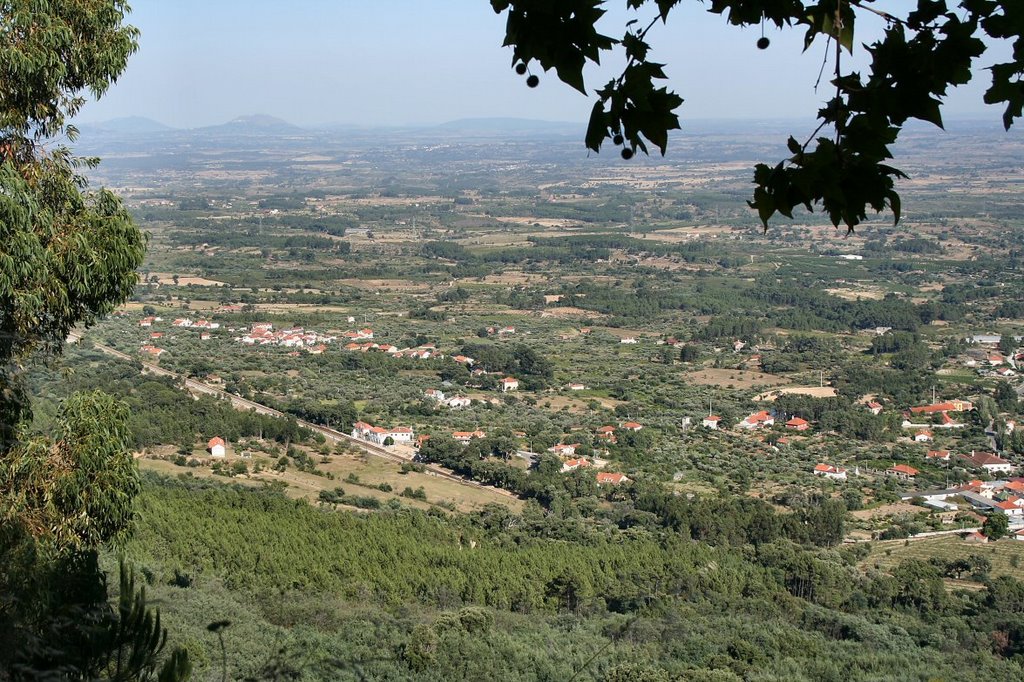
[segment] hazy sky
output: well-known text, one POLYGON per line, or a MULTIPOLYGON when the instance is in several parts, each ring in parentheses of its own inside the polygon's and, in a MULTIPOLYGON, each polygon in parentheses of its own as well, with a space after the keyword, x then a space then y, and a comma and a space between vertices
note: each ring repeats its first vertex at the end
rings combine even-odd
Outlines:
MULTIPOLYGON (((510 69, 511 49, 501 47, 505 17, 494 14, 487 0, 133 0, 129 21, 141 29, 140 48, 120 80, 102 100, 88 105, 79 120, 98 121, 124 116, 145 116, 176 127, 193 127, 221 123, 240 115, 258 113, 274 115, 300 125, 340 123, 367 125, 430 124, 461 118, 502 116, 585 122, 593 102, 557 81, 553 73, 541 74, 541 86, 532 90, 510 69)), ((667 26, 655 26, 650 35, 654 60, 667 62, 672 87, 686 100, 679 113, 692 119, 812 118, 820 102, 830 96, 827 73, 817 94, 812 90, 824 55, 824 42, 802 55, 802 30, 766 31, 773 44, 763 52, 754 46, 761 29, 738 30, 695 2, 680 9, 667 26)), ((998 121, 999 109, 980 103, 988 72, 982 72, 968 88, 951 96, 947 117, 981 115, 998 121)), ((617 10, 603 18, 602 32, 619 37, 629 14, 617 10)), ((623 64, 615 62, 589 72, 588 88, 601 87, 623 64)), ((882 20, 868 14, 858 25, 858 41, 864 42, 883 28, 882 20)), ((640 18, 654 16, 649 9, 640 18)))

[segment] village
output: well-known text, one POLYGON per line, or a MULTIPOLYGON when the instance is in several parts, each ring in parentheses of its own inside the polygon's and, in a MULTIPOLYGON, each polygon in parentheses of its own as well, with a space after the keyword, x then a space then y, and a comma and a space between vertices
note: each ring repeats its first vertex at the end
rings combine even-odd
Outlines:
MULTIPOLYGON (((902 490, 900 498, 932 510, 944 525, 964 521, 964 513, 975 512, 977 522, 993 511, 1006 514, 1013 537, 1024 538, 1024 478, 1013 478, 1021 472, 1019 462, 994 452, 957 446, 957 433, 969 428, 974 402, 957 396, 916 405, 892 406, 870 395, 856 406, 869 416, 891 421, 890 414, 898 415, 900 454, 886 465, 877 461, 858 463, 837 458, 807 464, 807 473, 840 486, 862 485, 868 481, 895 480, 902 490), (936 480, 938 471, 959 471, 982 476, 939 491, 918 491, 916 486, 926 468, 925 480, 936 480)), ((460 384, 448 379, 420 393, 429 405, 479 415, 473 405, 502 408, 502 396, 516 396, 514 404, 548 395, 588 393, 587 383, 570 380, 561 386, 523 392, 519 378, 488 370, 485 364, 457 350, 442 350, 436 343, 426 342, 404 347, 378 339, 371 328, 324 333, 297 326, 276 328, 271 322, 257 322, 242 328, 203 318, 182 317, 165 324, 161 317, 152 315, 141 318, 138 326, 149 333, 139 351, 157 361, 167 350, 156 345, 169 333, 188 333, 205 342, 218 334, 244 347, 280 347, 295 357, 300 349, 311 355, 330 353, 378 353, 396 362, 403 359, 429 361, 433 372, 449 363, 465 368, 460 384)), ((592 469, 598 485, 624 485, 633 480, 627 472, 610 468, 624 452, 618 447, 621 434, 635 434, 645 428, 640 422, 628 419, 591 427, 585 438, 573 440, 567 436, 535 451, 523 425, 511 425, 515 448, 506 454, 528 468, 536 466, 543 456, 557 457, 563 474, 592 469)), ((682 428, 690 442, 701 441, 697 433, 726 434, 776 453, 816 440, 827 444, 829 432, 818 432, 815 420, 769 406, 730 420, 712 412, 685 415, 682 428)), ((500 426, 483 422, 477 418, 444 431, 428 424, 392 424, 357 419, 347 432, 351 438, 390 450, 409 462, 423 461, 419 450, 431 438, 443 437, 463 446, 475 441, 486 442, 489 431, 500 426)), ((1012 380, 1024 356, 1020 349, 1004 355, 993 349, 1001 339, 982 335, 965 340, 973 346, 953 361, 982 375, 1012 380)), ((679 350, 687 345, 672 336, 612 336, 611 341, 620 344, 679 350)), ((735 340, 718 351, 748 364, 758 362, 768 346, 735 340)), ((1015 419, 993 419, 983 427, 992 446, 1015 433, 1015 419)), ((491 325, 480 333, 506 343, 517 334, 516 326, 491 325)), ((224 442, 206 448, 213 459, 224 457, 224 442)), ((591 336, 592 327, 585 327, 572 336, 558 334, 558 340, 591 336)), ((776 401, 794 389, 766 393, 776 401)), ((658 434, 647 434, 647 439, 665 436, 661 428, 658 434)), ((455 377, 445 369, 440 376, 455 377)))

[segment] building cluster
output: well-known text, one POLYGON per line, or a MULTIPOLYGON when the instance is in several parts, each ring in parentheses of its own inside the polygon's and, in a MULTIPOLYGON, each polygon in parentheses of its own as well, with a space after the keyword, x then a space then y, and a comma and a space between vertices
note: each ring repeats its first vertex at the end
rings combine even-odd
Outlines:
POLYGON ((368 341, 362 343, 356 342, 348 342, 342 349, 352 352, 377 352, 386 353, 391 357, 400 358, 404 357, 423 360, 435 357, 440 358, 445 356, 439 354, 434 344, 426 344, 413 348, 399 348, 391 344, 368 341))
POLYGON ((286 329, 275 330, 272 323, 257 323, 252 325, 251 329, 242 336, 234 339, 244 345, 272 345, 291 348, 311 348, 322 353, 324 344, 329 344, 337 340, 336 336, 323 334, 298 327, 286 329))
POLYGON ((912 492, 905 493, 902 499, 922 499, 924 505, 942 511, 955 511, 965 508, 977 510, 983 513, 1001 513, 1006 515, 1013 526, 1024 525, 1024 477, 987 481, 973 480, 959 486, 947 489, 912 492))

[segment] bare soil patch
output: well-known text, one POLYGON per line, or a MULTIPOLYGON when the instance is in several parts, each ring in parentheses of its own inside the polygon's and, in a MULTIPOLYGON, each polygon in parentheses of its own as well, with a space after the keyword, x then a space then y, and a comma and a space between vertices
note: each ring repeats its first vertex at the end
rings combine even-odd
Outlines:
MULTIPOLYGON (((225 282, 194 276, 179 276, 178 281, 178 286, 187 286, 187 285, 220 287, 229 285, 225 282)), ((151 276, 157 276, 159 284, 166 285, 174 285, 173 273, 151 273, 151 276)))
POLYGON ((834 387, 827 386, 823 387, 788 387, 780 389, 774 389, 755 397, 754 400, 759 401, 775 401, 780 395, 787 394, 806 395, 808 396, 822 398, 836 397, 837 393, 834 387))
POLYGON ((908 503, 901 502, 899 503, 892 503, 869 509, 864 509, 851 512, 851 516, 860 520, 867 520, 903 514, 915 514, 923 511, 922 508, 916 506, 908 503))
POLYGON ((584 316, 598 318, 605 317, 605 315, 577 307, 564 306, 547 308, 543 311, 542 316, 584 316))

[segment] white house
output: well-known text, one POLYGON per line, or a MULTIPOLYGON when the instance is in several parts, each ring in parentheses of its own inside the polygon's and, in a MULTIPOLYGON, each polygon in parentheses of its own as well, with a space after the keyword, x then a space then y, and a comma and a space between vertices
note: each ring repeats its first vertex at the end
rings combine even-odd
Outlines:
POLYGON ((226 445, 225 441, 219 437, 211 438, 208 443, 207 449, 210 453, 211 457, 218 458, 224 458, 226 453, 225 445, 226 445))
POLYGON ((847 480, 847 470, 845 469, 822 463, 816 465, 813 471, 814 475, 821 476, 832 479, 839 480, 847 480))
POLYGON ((1012 497, 1007 500, 995 503, 995 507, 1012 520, 1024 519, 1024 499, 1015 497, 1012 497))
POLYGON ((519 386, 519 382, 517 379, 510 377, 505 377, 500 380, 500 383, 502 392, 506 392, 511 391, 518 390, 519 386))
POLYGON ((467 407, 471 404, 472 400, 470 398, 463 396, 454 396, 446 401, 447 405, 452 408, 458 408, 467 407))
POLYGON ((717 430, 719 426, 719 422, 721 421, 721 417, 714 415, 710 415, 704 418, 702 422, 703 426, 710 429, 717 430))
POLYGON ((994 454, 988 453, 975 453, 973 450, 970 455, 961 455, 960 457, 970 463, 974 466, 982 469, 991 474, 1004 473, 1009 473, 1015 468, 1012 463, 994 454))
POLYGON ((764 427, 768 428, 774 425, 774 418, 766 411, 761 411, 750 415, 740 422, 737 427, 750 430, 764 427))
POLYGON ((412 427, 399 427, 385 428, 374 426, 365 422, 359 421, 352 425, 354 426, 350 436, 383 446, 389 437, 395 444, 402 443, 410 443, 414 437, 414 433, 412 427))

